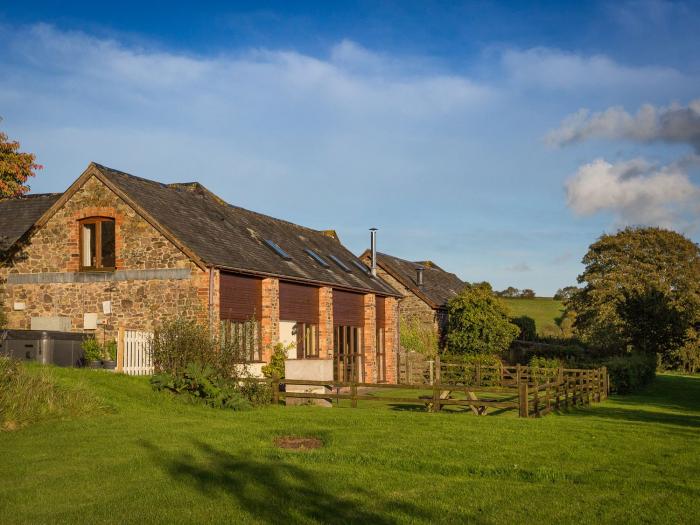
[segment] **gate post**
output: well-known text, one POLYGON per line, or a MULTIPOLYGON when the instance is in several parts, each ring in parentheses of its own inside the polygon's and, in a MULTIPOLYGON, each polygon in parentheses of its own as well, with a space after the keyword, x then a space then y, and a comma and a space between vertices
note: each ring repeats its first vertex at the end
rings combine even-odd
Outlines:
POLYGON ((117 344, 117 359, 116 372, 123 372, 124 356, 124 342, 125 332, 124 327, 120 326, 118 329, 117 344))

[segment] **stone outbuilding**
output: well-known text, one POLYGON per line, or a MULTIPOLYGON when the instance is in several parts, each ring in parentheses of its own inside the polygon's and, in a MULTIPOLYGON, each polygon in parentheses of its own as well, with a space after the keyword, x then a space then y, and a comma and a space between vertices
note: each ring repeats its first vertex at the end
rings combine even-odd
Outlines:
POLYGON ((381 278, 373 277, 365 264, 341 244, 334 232, 318 231, 228 204, 198 183, 162 184, 92 163, 63 194, 33 195, 0 201, 0 278, 4 280, 5 308, 10 328, 94 333, 114 339, 120 329, 151 331, 164 321, 179 316, 195 320, 222 334, 250 334, 242 326, 255 323, 248 360, 258 365, 269 362, 274 345, 281 342, 289 346, 288 357, 295 359, 333 359, 336 378, 394 382, 396 378, 396 353, 398 349, 398 298, 402 295, 381 278))
MULTIPOLYGON (((441 340, 444 336, 447 324, 447 303, 464 289, 467 284, 454 274, 444 270, 432 261, 409 261, 383 253, 377 253, 376 264, 376 275, 388 283, 403 295, 399 305, 399 315, 402 323, 416 319, 422 324, 432 329, 436 330, 441 340)), ((371 266, 371 251, 367 250, 360 257, 367 265, 371 266)))

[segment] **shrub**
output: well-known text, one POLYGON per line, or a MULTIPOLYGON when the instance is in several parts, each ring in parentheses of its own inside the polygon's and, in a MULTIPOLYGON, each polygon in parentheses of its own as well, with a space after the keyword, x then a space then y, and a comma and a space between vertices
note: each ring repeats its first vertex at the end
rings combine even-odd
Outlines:
POLYGON ((449 352, 453 354, 499 354, 506 350, 519 333, 519 328, 510 322, 507 307, 503 300, 495 296, 487 284, 467 286, 460 294, 449 301, 448 306, 448 322, 447 345, 449 352))
POLYGON ((94 336, 92 336, 87 338, 82 342, 81 347, 83 351, 84 357, 84 362, 96 361, 100 361, 103 357, 103 350, 100 344, 94 336))
POLYGON ((45 368, 29 369, 21 362, 0 356, 0 430, 13 430, 41 420, 56 418, 80 416, 103 409, 101 403, 82 389, 69 389, 55 383, 45 368))
POLYGON ((150 350, 154 369, 159 373, 167 373, 179 377, 191 363, 211 366, 219 376, 233 379, 247 375, 247 368, 246 361, 249 355, 249 350, 241 339, 231 338, 227 340, 211 336, 207 327, 194 321, 182 318, 177 318, 164 323, 155 330, 150 350))
POLYGON ((264 376, 269 378, 276 377, 280 379, 285 377, 285 361, 287 358, 287 352, 288 348, 278 342, 274 347, 272 353, 270 363, 262 367, 261 370, 264 376))
POLYGON ((197 363, 189 363, 179 375, 163 373, 152 376, 151 383, 156 390, 166 390, 178 395, 184 400, 193 403, 199 403, 216 408, 223 408, 235 410, 242 410, 250 408, 251 404, 245 398, 239 390, 235 382, 230 380, 224 379, 217 375, 215 369, 209 365, 197 363))
POLYGON ((114 340, 109 340, 104 344, 103 352, 104 358, 115 362, 117 355, 117 342, 114 340))
POLYGON ((558 375, 559 368, 563 366, 562 362, 559 359, 534 356, 530 358, 528 365, 530 369, 530 375, 531 379, 541 382, 545 382, 549 380, 555 379, 558 375))
POLYGON ((620 394, 625 394, 635 392, 640 390, 647 386, 654 380, 656 371, 656 357, 652 355, 647 355, 637 353, 620 356, 616 356, 605 360, 601 364, 607 367, 608 373, 610 377, 610 391, 620 394))
POLYGON ((437 354, 439 346, 439 339, 437 331, 434 327, 428 326, 416 318, 410 318, 400 324, 400 344, 403 349, 421 354, 428 357, 433 357, 437 354))
POLYGON ((270 384, 256 381, 242 381, 239 387, 239 390, 242 396, 249 401, 251 405, 255 407, 270 404, 272 395, 272 388, 270 384))

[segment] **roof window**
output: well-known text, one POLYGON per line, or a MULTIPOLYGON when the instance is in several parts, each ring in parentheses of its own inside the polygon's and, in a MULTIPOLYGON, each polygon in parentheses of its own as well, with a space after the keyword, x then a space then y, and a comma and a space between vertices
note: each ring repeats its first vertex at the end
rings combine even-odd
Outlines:
POLYGON ((351 271, 349 267, 337 257, 334 255, 329 255, 329 258, 335 262, 338 266, 346 272, 350 273, 351 271))
POLYGON ((313 259, 324 268, 329 268, 330 266, 323 258, 314 251, 308 248, 305 248, 304 251, 313 259))
POLYGON ((276 243, 271 240, 267 239, 264 240, 265 244, 273 250, 278 255, 285 260, 292 260, 292 257, 276 243))

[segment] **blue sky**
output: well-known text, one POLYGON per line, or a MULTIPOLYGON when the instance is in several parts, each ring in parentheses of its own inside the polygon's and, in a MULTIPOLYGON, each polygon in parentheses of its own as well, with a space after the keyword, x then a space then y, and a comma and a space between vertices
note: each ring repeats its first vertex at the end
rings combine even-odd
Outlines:
POLYGON ((0 7, 0 127, 36 155, 45 168, 32 183, 33 192, 63 191, 92 160, 135 174, 165 182, 198 180, 230 202, 315 228, 334 228, 349 247, 358 253, 367 246, 369 226, 380 227, 380 250, 413 260, 431 259, 469 281, 489 280, 498 289, 511 285, 545 295, 574 282, 587 246, 601 234, 628 224, 654 224, 675 228, 698 242, 700 121, 700 4, 694 3, 640 2, 589 3, 391 2, 279 2, 199 3, 193 7, 172 7, 172 3, 121 2, 117 7, 94 2, 60 5, 25 2, 0 7))

